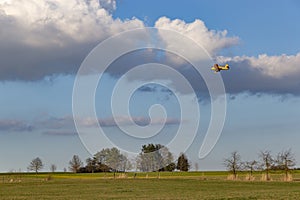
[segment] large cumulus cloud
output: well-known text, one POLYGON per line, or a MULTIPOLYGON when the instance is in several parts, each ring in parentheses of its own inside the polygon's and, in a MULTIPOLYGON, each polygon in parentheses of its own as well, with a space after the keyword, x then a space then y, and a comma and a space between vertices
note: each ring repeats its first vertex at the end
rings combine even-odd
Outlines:
POLYGON ((144 26, 142 22, 138 19, 122 20, 113 18, 111 13, 116 7, 116 2, 113 0, 91 0, 87 1, 83 0, 71 0, 67 1, 61 0, 49 0, 45 1, 33 0, 7 0, 0 3, 0 21, 2 27, 0 31, 0 58, 1 62, 0 69, 0 80, 37 80, 42 79, 46 76, 50 76, 56 74, 67 74, 76 72, 81 62, 90 50, 99 42, 110 36, 125 30, 144 26))
POLYGON ((254 57, 245 56, 227 57, 219 57, 218 60, 223 63, 227 62, 232 66, 230 72, 231 73, 223 73, 223 78, 226 84, 228 93, 235 94, 243 92, 256 93, 281 94, 285 94, 300 95, 300 82, 299 78, 300 74, 300 69, 299 65, 300 61, 300 53, 299 53, 295 55, 289 55, 269 56, 265 54, 254 57))
MULTIPOLYGON (((218 31, 214 30, 209 30, 206 26, 204 22, 198 19, 193 22, 189 23, 179 19, 172 20, 166 17, 162 17, 156 21, 155 26, 156 28, 167 29, 173 30, 183 35, 192 39, 206 50, 208 54, 214 55, 220 50, 239 44, 239 37, 227 37, 227 30, 218 31)), ((172 46, 177 45, 177 49, 180 49, 182 46, 178 40, 174 41, 172 37, 168 37, 166 34, 162 36, 167 46, 172 45, 172 46)), ((196 59, 200 56, 196 54, 193 59, 196 59)), ((193 53, 192 51, 189 53, 193 53)))

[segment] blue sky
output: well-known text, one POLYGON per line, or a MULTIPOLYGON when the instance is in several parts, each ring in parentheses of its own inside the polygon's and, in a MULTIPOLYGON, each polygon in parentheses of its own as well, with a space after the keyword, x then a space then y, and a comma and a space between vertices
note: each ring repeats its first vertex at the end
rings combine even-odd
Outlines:
MULTIPOLYGON (((191 115, 184 119, 179 119, 182 114, 178 100, 168 87, 172 85, 178 92, 179 97, 187 101, 193 96, 184 88, 173 80, 172 84, 163 78, 163 71, 140 70, 136 75, 128 76, 116 102, 116 107, 124 105, 123 97, 128 89, 145 81, 157 82, 158 78, 166 85, 149 84, 134 92, 129 103, 129 111, 135 122, 144 125, 149 122, 149 110, 151 106, 159 104, 165 108, 167 122, 164 126, 163 131, 148 140, 133 140, 122 135, 117 125, 112 121, 111 96, 117 81, 134 66, 158 61, 175 68, 190 81, 199 99, 200 126, 195 138, 191 138, 192 128, 187 125, 186 142, 192 142, 186 152, 192 163, 199 163, 200 170, 214 170, 225 169, 221 161, 233 151, 238 150, 244 160, 257 159, 260 150, 270 150, 275 156, 278 152, 291 148, 295 155, 298 167, 300 161, 299 134, 300 98, 299 69, 300 57, 300 29, 298 25, 300 4, 295 0, 270 2, 266 1, 203 1, 189 0, 185 1, 95 0, 90 1, 78 0, 67 1, 51 0, 44 2, 33 0, 0 0, 0 25, 6 28, 0 29, 0 106, 0 171, 20 170, 25 172, 30 160, 39 156, 45 163, 45 170, 48 170, 51 164, 56 164, 59 171, 68 167, 68 162, 76 153, 84 160, 90 156, 89 150, 94 148, 106 148, 105 144, 92 141, 90 145, 86 143, 97 130, 93 121, 88 117, 80 119, 80 123, 85 124, 85 133, 78 134, 73 122, 72 95, 75 77, 80 65, 92 49, 104 40, 121 32, 143 27, 154 27, 174 30, 191 38, 206 49, 212 58, 211 62, 229 63, 231 67, 230 71, 216 75, 223 79, 227 97, 227 110, 225 122, 220 138, 208 156, 200 160, 198 154, 211 118, 211 103, 207 97, 207 89, 204 84, 187 63, 174 59, 174 55, 160 52, 139 52, 124 56, 115 62, 103 76, 96 90, 95 101, 96 114, 101 124, 111 140, 124 150, 137 150, 142 142, 168 143, 181 123, 189 122, 194 115, 192 105, 188 108, 191 115)), ((153 116, 154 124, 144 134, 148 135, 163 123, 161 106, 153 116)), ((116 119, 132 130, 129 124, 130 116, 120 112, 116 119)), ((167 47, 173 45, 180 50, 180 46, 167 37, 162 39, 167 47)), ((182 151, 183 145, 178 144, 178 148, 170 149, 176 157, 182 151)), ((82 79, 87 84, 96 77, 82 79)), ((192 60, 197 58, 190 52, 192 60)), ((89 94, 82 94, 83 100, 89 94)))

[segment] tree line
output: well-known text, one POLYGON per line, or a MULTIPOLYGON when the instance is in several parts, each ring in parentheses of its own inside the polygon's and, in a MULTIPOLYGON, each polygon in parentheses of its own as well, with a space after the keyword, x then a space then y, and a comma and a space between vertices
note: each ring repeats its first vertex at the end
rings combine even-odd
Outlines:
MULTIPOLYGON (((168 148, 160 144, 148 144, 142 146, 141 151, 135 159, 131 160, 117 148, 106 148, 101 150, 91 157, 86 159, 84 164, 78 155, 74 155, 69 162, 69 171, 76 173, 88 173, 111 172, 115 173, 118 172, 125 172, 131 170, 139 171, 143 172, 166 171, 172 171, 176 170, 183 171, 187 171, 191 168, 187 156, 182 152, 175 161, 173 155, 168 148)), ((38 157, 31 161, 28 167, 28 171, 34 171, 37 173, 42 170, 44 166, 41 159, 38 157)), ((51 172, 55 172, 56 167, 53 163, 50 168, 51 172)))
POLYGON ((287 150, 284 150, 275 155, 276 156, 272 155, 270 151, 266 150, 267 151, 260 151, 258 155, 258 160, 242 161, 241 156, 237 151, 232 152, 230 156, 224 160, 224 164, 228 171, 233 175, 233 179, 237 179, 238 172, 245 171, 249 172, 249 179, 253 178, 253 171, 263 171, 265 174, 265 180, 271 181, 270 172, 278 170, 283 171, 285 176, 284 179, 288 181, 290 174, 291 170, 295 167, 296 161, 294 155, 290 149, 287 150))

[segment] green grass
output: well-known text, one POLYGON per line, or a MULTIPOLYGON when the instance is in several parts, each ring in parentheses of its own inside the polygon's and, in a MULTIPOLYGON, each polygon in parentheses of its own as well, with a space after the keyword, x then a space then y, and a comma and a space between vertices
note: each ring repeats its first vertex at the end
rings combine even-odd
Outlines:
MULTIPOLYGON (((43 174, 0 174, 0 199, 10 200, 37 199, 56 199, 60 200, 71 199, 298 199, 300 196, 300 182, 296 181, 292 182, 285 182, 273 180, 269 182, 255 181, 243 181, 245 175, 241 174, 240 181, 226 181, 227 173, 221 172, 201 172, 173 173, 160 173, 160 178, 158 178, 158 173, 138 173, 134 180, 134 173, 128 173, 126 178, 118 178, 118 173, 115 180, 112 173, 90 174, 71 174, 67 173, 43 174), (50 180, 46 179, 51 176, 50 180)), ((255 176, 259 177, 262 175, 256 172, 255 176)), ((300 176, 299 172, 294 176, 300 176)), ((275 175, 280 177, 282 174, 275 175)))

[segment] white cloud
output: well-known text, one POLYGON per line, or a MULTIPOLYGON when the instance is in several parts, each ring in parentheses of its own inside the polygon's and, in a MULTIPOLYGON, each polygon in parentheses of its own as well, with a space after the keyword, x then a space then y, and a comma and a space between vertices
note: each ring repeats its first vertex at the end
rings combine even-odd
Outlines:
POLYGON ((300 69, 299 65, 300 61, 300 53, 299 53, 295 55, 287 55, 283 54, 278 56, 269 56, 265 54, 259 55, 257 56, 259 57, 237 56, 232 58, 228 57, 218 57, 219 62, 235 62, 240 63, 246 61, 248 61, 250 67, 251 67, 258 70, 263 74, 270 77, 279 78, 291 76, 300 75, 300 69))
POLYGON ((92 0, 88 1, 80 0, 70 0, 66 1, 62 0, 49 0, 45 1, 35 0, 11 0, 9 3, 5 2, 0 4, 0 10, 5 14, 0 17, 9 20, 7 23, 15 28, 12 30, 7 30, 22 33, 22 42, 32 46, 55 45, 65 45, 69 42, 89 42, 102 40, 118 32, 129 29, 139 27, 143 27, 143 23, 139 20, 135 19, 123 21, 118 19, 113 19, 113 18, 110 12, 116 9, 116 2, 112 0, 92 0))
POLYGON ((10 1, 0 1, 0 19, 1 27, 5 27, 0 29, 0 58, 1 62, 0 71, 0 80, 37 80, 42 79, 46 76, 51 76, 57 74, 66 74, 75 73, 83 59, 92 49, 97 44, 107 38, 117 33, 127 30, 144 26, 143 22, 137 19, 122 20, 113 18, 111 12, 116 9, 116 0, 87 0, 49 0, 45 1, 37 0, 12 0, 10 1))
MULTIPOLYGON (((168 29, 176 31, 187 37, 192 39, 201 46, 205 48, 208 53, 212 54, 216 54, 219 50, 236 45, 237 45, 239 41, 238 37, 227 37, 227 30, 219 31, 213 30, 209 30, 206 26, 204 22, 198 19, 191 23, 186 23, 185 21, 178 19, 172 20, 166 17, 160 17, 155 24, 156 28, 168 29)), ((167 45, 173 45, 177 44, 179 50, 182 45, 179 41, 175 41, 171 39, 173 38, 168 38, 168 36, 165 36, 164 39, 167 45)))
POLYGON ((218 57, 218 61, 222 63, 228 63, 232 66, 228 73, 223 73, 223 78, 227 86, 227 93, 238 93, 247 91, 251 93, 262 93, 283 94, 287 94, 300 95, 300 83, 299 79, 300 73, 300 69, 299 65, 300 61, 300 53, 295 55, 291 55, 267 56, 266 54, 260 55, 256 57, 240 56, 232 57, 218 57))
POLYGON ((251 63, 252 66, 259 69, 265 74, 274 77, 279 78, 287 76, 293 76, 297 74, 298 78, 300 74, 300 69, 299 65, 300 61, 300 53, 299 53, 295 55, 289 55, 289 56, 284 54, 279 56, 267 56, 266 54, 260 55, 256 58, 252 58, 250 59, 251 63))

